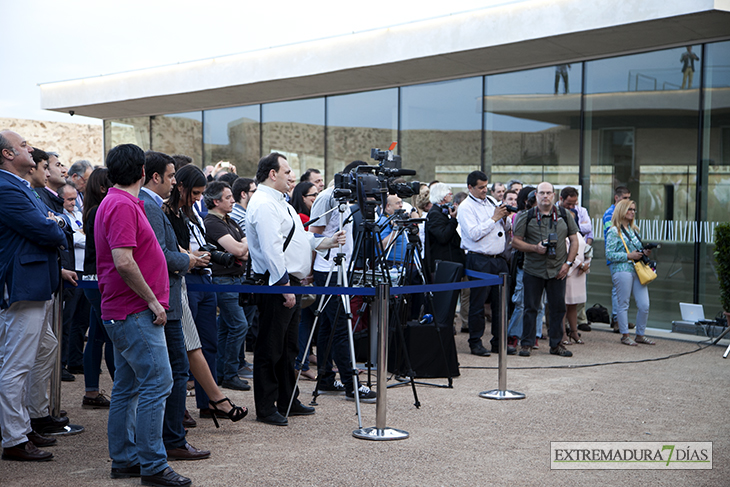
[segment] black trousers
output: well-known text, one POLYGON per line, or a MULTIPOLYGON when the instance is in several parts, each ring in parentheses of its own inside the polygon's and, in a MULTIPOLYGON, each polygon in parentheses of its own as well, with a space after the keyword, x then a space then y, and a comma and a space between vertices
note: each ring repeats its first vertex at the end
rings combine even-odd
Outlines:
MULTIPOLYGON (((298 332, 301 310, 301 295, 296 295, 296 305, 291 309, 284 306, 284 297, 280 294, 262 294, 258 305, 260 325, 254 351, 255 356, 253 372, 254 396, 257 417, 266 417, 277 411, 285 414, 296 383, 295 362, 298 352, 298 332)), ((295 404, 299 403, 295 398, 295 404)), ((292 281, 292 285, 297 285, 292 281)))
POLYGON ((531 275, 525 272, 523 276, 524 307, 523 330, 521 341, 521 346, 534 346, 536 331, 536 319, 541 306, 542 293, 544 289, 547 299, 548 313, 548 331, 550 348, 558 347, 563 335, 563 319, 566 312, 565 296, 566 280, 545 279, 531 275))
MULTIPOLYGON (((471 288, 470 292, 469 315, 468 325, 469 329, 469 344, 471 348, 481 344, 485 328, 484 305, 488 295, 490 298, 492 314, 491 329, 492 337, 490 341, 492 348, 498 348, 500 328, 500 322, 501 311, 500 306, 499 285, 471 288)), ((507 262, 501 257, 491 257, 471 252, 466 255, 466 269, 484 273, 498 275, 503 272, 509 272, 507 262)))

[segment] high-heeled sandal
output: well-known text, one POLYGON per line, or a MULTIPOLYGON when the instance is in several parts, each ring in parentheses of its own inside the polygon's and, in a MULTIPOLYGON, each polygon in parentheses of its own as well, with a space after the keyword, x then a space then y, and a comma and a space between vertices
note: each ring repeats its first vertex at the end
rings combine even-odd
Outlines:
POLYGON ((247 408, 237 406, 227 397, 218 401, 209 401, 209 404, 212 418, 216 427, 219 428, 219 424, 216 416, 219 414, 225 416, 233 422, 236 422, 244 418, 248 412, 247 408), (230 403, 231 409, 227 412, 223 411, 216 406, 226 401, 230 403))
POLYGON ((568 335, 571 340, 577 344, 583 344, 585 343, 581 340, 580 335, 578 332, 572 332, 568 334, 568 335))

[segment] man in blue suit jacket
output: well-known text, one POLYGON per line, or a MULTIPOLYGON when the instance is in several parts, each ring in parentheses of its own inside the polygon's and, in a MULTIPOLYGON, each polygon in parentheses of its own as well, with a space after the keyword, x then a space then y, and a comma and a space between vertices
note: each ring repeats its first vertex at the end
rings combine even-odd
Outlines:
POLYGON ((203 267, 207 264, 207 259, 199 258, 190 253, 180 252, 175 233, 169 220, 164 214, 161 208, 164 199, 169 197, 175 181, 175 164, 171 156, 158 152, 148 151, 145 155, 145 184, 139 192, 139 199, 144 202, 144 210, 164 254, 167 265, 170 283, 169 306, 167 313, 167 323, 164 328, 173 379, 173 388, 166 402, 163 426, 163 440, 167 453, 168 460, 196 460, 210 457, 210 452, 198 449, 187 443, 183 420, 185 409, 187 383, 189 367, 181 323, 182 315, 182 277, 196 265, 203 267))
POLYGON ((28 411, 24 404, 23 396, 38 354, 48 352, 41 349, 41 337, 53 292, 58 288, 60 276, 56 250, 66 244, 66 237, 62 228, 66 223, 51 213, 24 178, 35 165, 31 155, 33 149, 19 134, 6 130, 0 133, 0 192, 3 196, 4 207, 0 215, 0 284, 2 291, 0 298, 0 391, 0 425, 2 429, 3 459, 30 461, 50 460, 52 454, 38 449, 32 440, 44 441, 32 433, 28 411))

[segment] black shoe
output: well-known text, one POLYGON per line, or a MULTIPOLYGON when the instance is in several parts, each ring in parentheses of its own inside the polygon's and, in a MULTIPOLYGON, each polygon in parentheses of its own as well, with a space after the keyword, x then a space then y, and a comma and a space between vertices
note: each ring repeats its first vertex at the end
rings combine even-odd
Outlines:
POLYGON ((192 418, 187 409, 186 409, 184 413, 183 422, 182 421, 184 429, 185 428, 192 428, 197 427, 197 422, 192 418))
POLYGON ((71 382, 75 381, 75 376, 65 368, 62 368, 61 373, 61 380, 65 382, 71 382))
POLYGON ((56 445, 58 440, 55 438, 48 438, 40 435, 34 431, 32 431, 26 435, 28 440, 32 442, 36 447, 43 448, 56 445))
POLYGON ((461 327, 460 331, 463 333, 469 333, 469 328, 467 327, 461 327))
POLYGON ((268 424, 280 426, 288 426, 288 420, 282 415, 277 411, 268 416, 264 417, 257 416, 256 421, 261 422, 268 424))
POLYGON ((92 398, 84 396, 82 402, 82 408, 93 409, 110 409, 110 401, 104 396, 103 392, 99 392, 99 393, 96 397, 92 398))
POLYGON ((51 415, 41 418, 31 418, 31 426, 34 431, 42 436, 63 431, 64 429, 69 423, 68 417, 60 418, 49 416, 51 415))
POLYGON ((176 473, 169 467, 168 467, 152 476, 141 476, 141 485, 168 487, 185 487, 191 485, 191 479, 184 477, 176 473))
POLYGON ((557 347, 551 347, 550 350, 550 354, 555 355, 557 355, 563 357, 572 357, 572 352, 568 350, 562 345, 559 344, 557 347))
POLYGON ((531 353, 532 347, 523 345, 518 353, 519 356, 526 357, 530 357, 531 353))
MULTIPOLYGON (((515 347, 513 346, 507 345, 507 355, 516 355, 517 351, 515 347)), ((492 345, 491 349, 491 353, 499 354, 499 348, 492 345)))
POLYGON ((480 344, 473 346, 471 348, 471 354, 479 356, 487 357, 491 355, 489 351, 483 346, 483 345, 480 344))
POLYGON ((335 380, 332 385, 322 384, 318 387, 317 392, 318 395, 339 395, 345 393, 345 387, 339 380, 335 380))
POLYGON ((249 391, 251 388, 251 386, 243 381, 243 380, 236 376, 234 378, 222 381, 221 386, 229 389, 243 391, 249 391))
POLYGON ((68 366, 67 369, 69 373, 76 375, 80 375, 84 373, 84 371, 83 366, 68 366))
POLYGON ((3 448, 2 453, 2 460, 27 461, 50 461, 53 457, 52 453, 40 450, 34 445, 32 441, 27 441, 11 447, 3 448))
POLYGON ((589 323, 582 323, 582 324, 578 324, 578 330, 588 332, 590 332, 592 329, 589 323))
MULTIPOLYGON (((368 387, 362 384, 358 389, 358 395, 360 402, 365 403, 376 403, 377 399, 377 394, 368 387)), ((354 391, 347 391, 346 394, 346 399, 349 400, 354 401, 355 399, 354 391)))
MULTIPOLYGON (((314 407, 305 406, 300 402, 293 404, 289 413, 289 416, 299 416, 312 415, 316 412, 314 407)), ((286 411, 279 413, 283 415, 286 411)))
POLYGON ((132 466, 126 467, 112 468, 110 476, 113 479, 131 478, 134 477, 136 478, 141 476, 141 471, 140 466, 141 465, 137 464, 132 466))

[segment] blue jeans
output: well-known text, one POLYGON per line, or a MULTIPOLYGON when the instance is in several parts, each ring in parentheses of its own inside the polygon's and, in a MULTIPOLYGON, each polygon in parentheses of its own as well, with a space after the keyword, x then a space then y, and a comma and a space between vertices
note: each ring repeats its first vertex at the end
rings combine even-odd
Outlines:
POLYGON ((245 366, 243 365, 247 363, 245 355, 246 349, 246 344, 248 335, 256 332, 257 331, 252 329, 252 328, 256 319, 257 307, 253 305, 243 307, 244 314, 245 314, 248 325, 248 330, 246 336, 240 350, 239 355, 239 368, 245 366))
POLYGON ((173 386, 170 394, 167 399, 165 406, 163 429, 163 441, 166 449, 173 449, 182 447, 186 444, 185 430, 182 424, 186 407, 187 385, 189 367, 182 329, 181 320, 169 320, 164 327, 165 337, 173 381, 173 386))
MULTIPOLYGON (((217 300, 215 292, 194 292, 188 290, 188 298, 189 304, 201 342, 203 355, 208 365, 214 380, 217 380, 217 333, 216 314, 217 300)), ((195 384, 195 394, 197 408, 202 409, 209 408, 209 398, 196 379, 195 384)), ((204 275, 188 273, 185 278, 187 284, 212 284, 212 277, 204 275)))
MULTIPOLYGON (((515 292, 512 297, 512 301, 515 305, 508 327, 508 336, 521 337, 523 329, 524 309, 524 295, 523 280, 524 270, 517 268, 515 292)), ((536 321, 536 337, 542 338, 542 326, 544 319, 545 306, 544 308, 544 301, 541 305, 536 321)))
POLYGON ((152 311, 146 310, 139 313, 128 315, 125 320, 104 321, 104 325, 114 345, 116 369, 108 422, 108 445, 113 468, 121 468, 140 464, 142 476, 154 475, 167 467, 167 456, 162 437, 163 421, 166 400, 171 391, 173 383, 172 375, 163 326, 153 325, 152 311))
MULTIPOLYGON (((239 354, 248 330, 248 322, 242 308, 238 303, 239 293, 235 292, 218 292, 217 296, 220 313, 218 319, 218 342, 217 375, 225 380, 230 380, 236 378, 239 367, 239 354)), ((212 283, 220 285, 242 285, 243 277, 214 277, 212 283)))
POLYGON ((89 332, 87 344, 84 352, 83 359, 85 386, 85 391, 99 391, 99 375, 102 357, 103 354, 110 375, 113 381, 115 372, 114 359, 114 352, 112 343, 101 320, 101 295, 98 289, 84 289, 84 293, 90 304, 89 332))
POLYGON ((612 276, 613 287, 616 291, 617 297, 617 308, 615 308, 620 333, 625 334, 629 334, 628 319, 628 310, 632 293, 638 309, 636 317, 636 335, 640 336, 644 335, 648 319, 650 303, 648 291, 648 287, 641 284, 639 279, 635 272, 614 272, 612 276))

